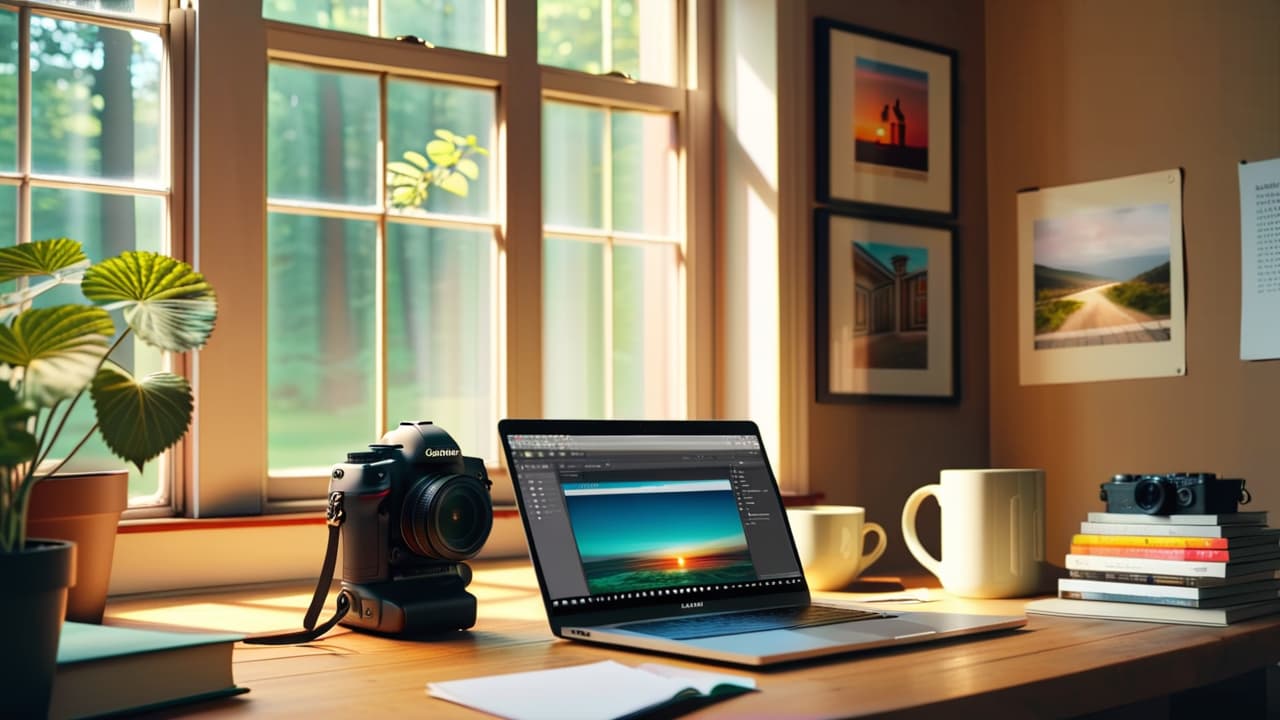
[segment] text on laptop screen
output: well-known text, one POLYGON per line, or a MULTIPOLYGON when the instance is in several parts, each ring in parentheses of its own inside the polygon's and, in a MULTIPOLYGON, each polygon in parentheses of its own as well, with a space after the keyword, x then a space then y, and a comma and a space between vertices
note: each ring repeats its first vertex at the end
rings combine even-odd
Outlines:
POLYGON ((595 609, 665 601, 691 601, 804 588, 804 583, 785 525, 784 512, 756 435, 517 435, 507 437, 512 468, 552 608, 595 609))

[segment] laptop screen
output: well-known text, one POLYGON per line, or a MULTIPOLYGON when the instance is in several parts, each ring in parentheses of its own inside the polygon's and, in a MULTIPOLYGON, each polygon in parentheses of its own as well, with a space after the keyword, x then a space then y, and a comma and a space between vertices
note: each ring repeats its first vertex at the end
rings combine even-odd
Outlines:
POLYGON ((786 524, 782 503, 757 432, 750 423, 679 423, 536 421, 504 421, 503 441, 549 610, 556 615, 675 604, 711 608, 717 600, 807 590, 786 524))

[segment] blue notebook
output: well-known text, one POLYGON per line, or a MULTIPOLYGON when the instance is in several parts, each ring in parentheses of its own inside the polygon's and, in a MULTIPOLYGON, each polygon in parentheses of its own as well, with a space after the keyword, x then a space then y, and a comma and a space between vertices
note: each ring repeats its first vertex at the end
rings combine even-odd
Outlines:
POLYGON ((232 650, 241 635, 179 632, 68 622, 64 623, 59 643, 58 662, 49 717, 54 719, 96 717, 138 712, 171 705, 239 694, 248 690, 234 684, 232 670, 232 650))

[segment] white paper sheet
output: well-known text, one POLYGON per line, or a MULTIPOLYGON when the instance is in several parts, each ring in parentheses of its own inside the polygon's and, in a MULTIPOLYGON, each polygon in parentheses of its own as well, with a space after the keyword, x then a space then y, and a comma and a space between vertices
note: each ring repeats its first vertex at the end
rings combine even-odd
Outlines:
POLYGON ((1242 163, 1239 167, 1239 180, 1242 248, 1240 353, 1243 360, 1280 359, 1280 327, 1276 324, 1280 315, 1280 158, 1259 162, 1242 163))
POLYGON ((516 720, 610 720, 670 701, 683 691, 692 688, 705 695, 717 685, 725 684, 754 689, 756 684, 751 677, 697 671, 666 665, 646 664, 633 668, 614 661, 546 670, 507 674, 426 684, 429 695, 477 709, 495 715, 516 720))

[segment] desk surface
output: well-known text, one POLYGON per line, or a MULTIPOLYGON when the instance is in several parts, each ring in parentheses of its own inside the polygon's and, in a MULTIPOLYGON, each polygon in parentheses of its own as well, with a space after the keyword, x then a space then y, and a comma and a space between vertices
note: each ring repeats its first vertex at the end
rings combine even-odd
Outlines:
MULTIPOLYGON (((1075 715, 1148 700, 1176 690, 1201 686, 1259 670, 1280 660, 1280 615, 1251 621, 1223 629, 1113 621, 1029 616, 1027 627, 1017 631, 904 648, 867 652, 759 671, 719 665, 711 669, 755 676, 760 691, 705 707, 688 717, 845 717, 869 714, 891 714, 992 713, 995 717, 1075 715)), ((558 640, 548 630, 531 567, 524 562, 478 564, 471 589, 479 599, 479 619, 473 630, 430 641, 387 639, 339 627, 309 645, 282 647, 236 645, 234 679, 251 690, 247 695, 182 708, 181 716, 331 717, 355 707, 364 718, 398 712, 440 718, 482 718, 484 714, 425 695, 426 682, 565 666, 612 659, 631 665, 655 661, 691 667, 708 667, 679 659, 558 640)), ((298 629, 311 592, 300 584, 157 597, 113 599, 107 609, 107 623, 140 626, 174 625, 251 633, 298 629)), ((977 601, 954 598, 932 589, 936 601, 891 607, 922 611, 956 611, 1019 614, 1026 600, 977 601)))

